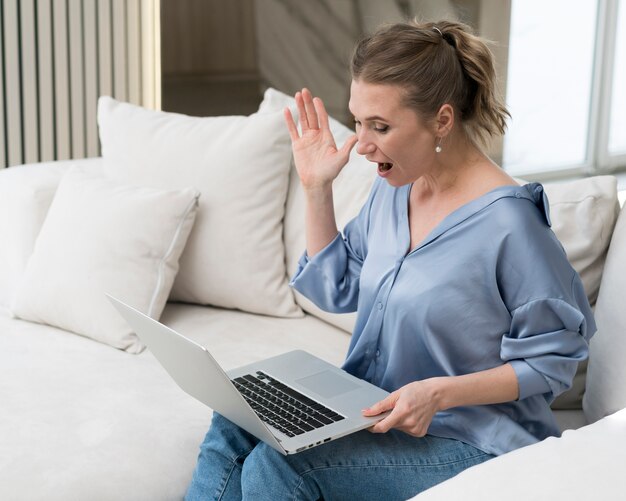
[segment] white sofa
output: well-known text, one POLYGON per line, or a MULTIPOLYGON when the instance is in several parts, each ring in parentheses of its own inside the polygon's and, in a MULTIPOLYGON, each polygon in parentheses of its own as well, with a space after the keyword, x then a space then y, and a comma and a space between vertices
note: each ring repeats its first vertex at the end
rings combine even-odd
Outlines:
MULTIPOLYGON (((287 282, 304 247, 302 194, 290 160, 288 136, 281 124, 280 110, 290 99, 269 89, 257 116, 200 119, 144 110, 108 99, 100 101, 99 119, 103 158, 17 166, 0 172, 0 474, 0 499, 15 500, 158 500, 181 499, 195 466, 198 448, 209 425, 212 411, 180 390, 151 355, 129 332, 121 345, 93 333, 113 312, 104 298, 81 297, 70 285, 88 274, 90 289, 140 294, 132 276, 114 276, 115 262, 107 274, 93 273, 94 263, 81 259, 82 231, 59 242, 48 216, 60 213, 57 188, 70 169, 136 186, 144 183, 160 189, 191 185, 202 193, 195 223, 180 259, 180 273, 175 265, 158 292, 171 300, 153 311, 162 322, 205 346, 226 369, 294 349, 303 349, 339 365, 348 346, 354 315, 330 315, 288 289, 287 282), (33 296, 50 298, 45 303, 31 301, 33 296), (48 269, 35 268, 33 262, 48 263, 48 269), (44 281, 54 296, 45 296, 44 281), (58 257, 49 248, 64 249, 58 257), (63 270, 62 281, 52 271, 63 270), (15 318, 14 311, 31 320, 15 318)), ((591 342, 588 375, 578 374, 574 389, 556 402, 555 415, 565 432, 561 438, 553 438, 494 459, 418 495, 417 499, 589 499, 614 499, 623 495, 622 471, 626 468, 626 309, 621 295, 626 288, 626 210, 619 212, 615 178, 606 176, 544 186, 550 199, 553 227, 582 277, 591 302, 596 304, 598 332, 591 342)), ((355 154, 334 185, 339 227, 355 215, 366 196, 376 172, 355 154)), ((73 214, 98 224, 87 202, 73 214)), ((340 143, 351 131, 332 120, 333 130, 340 143)))

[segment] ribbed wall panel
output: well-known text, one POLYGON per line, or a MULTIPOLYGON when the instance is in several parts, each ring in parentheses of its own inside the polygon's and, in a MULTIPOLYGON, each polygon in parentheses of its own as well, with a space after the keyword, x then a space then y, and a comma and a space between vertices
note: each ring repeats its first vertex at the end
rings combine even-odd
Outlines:
POLYGON ((39 119, 38 123, 39 127, 40 161, 49 161, 55 159, 55 125, 53 55, 53 34, 51 21, 52 17, 52 9, 51 0, 37 0, 37 6, 38 78, 39 119))
POLYGON ((20 23, 21 65, 22 106, 23 130, 23 161, 27 163, 39 161, 39 150, 38 102, 37 87, 37 31, 35 9, 35 2, 29 1, 21 1, 20 23))
POLYGON ((113 85, 114 93, 121 101, 128 101, 128 84, 127 75, 128 71, 127 44, 127 17, 126 0, 112 0, 112 23, 113 45, 113 85))
POLYGON ((18 0, 3 0, 3 13, 4 65, 4 82, 5 121, 6 155, 5 162, 9 165, 13 165, 23 163, 23 149, 22 145, 23 137, 22 101, 19 34, 20 30, 19 15, 19 5, 18 0))
POLYGON ((55 123, 55 159, 63 160, 71 158, 71 150, 70 95, 69 46, 69 37, 67 4, 65 0, 53 0, 52 28, 53 32, 53 65, 55 94, 54 99, 55 109, 54 113, 55 123))
POLYGON ((85 0, 83 7, 83 34, 84 46, 83 44, 85 83, 85 105, 86 149, 86 156, 89 157, 97 156, 99 152, 99 145, 97 137, 97 123, 96 116, 98 92, 98 48, 97 9, 96 0, 85 0))
POLYGON ((99 95, 110 95, 118 99, 155 109, 160 108, 160 63, 159 0, 0 0, 0 168, 32 162, 96 156, 100 153, 96 120, 97 100, 99 95))
POLYGON ((86 77, 84 69, 83 58, 84 47, 83 38, 82 0, 68 0, 69 57, 70 79, 70 88, 71 158, 85 158, 85 118, 84 114, 86 106, 84 89, 86 77))

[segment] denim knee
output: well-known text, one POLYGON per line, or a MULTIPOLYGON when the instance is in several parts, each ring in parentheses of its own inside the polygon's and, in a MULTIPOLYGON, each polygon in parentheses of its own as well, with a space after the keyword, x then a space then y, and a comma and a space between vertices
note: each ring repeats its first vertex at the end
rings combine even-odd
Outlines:
POLYGON ((306 485, 305 479, 293 468, 288 458, 261 441, 245 460, 241 476, 241 486, 244 499, 266 500, 287 499, 318 499, 318 495, 311 491, 310 486, 306 485))

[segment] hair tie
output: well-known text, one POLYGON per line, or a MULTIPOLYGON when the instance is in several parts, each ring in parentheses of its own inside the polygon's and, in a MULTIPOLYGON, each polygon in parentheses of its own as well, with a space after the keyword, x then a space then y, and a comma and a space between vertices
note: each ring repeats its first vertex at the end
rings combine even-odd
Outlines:
POLYGON ((451 46, 456 49, 456 41, 453 36, 448 33, 444 34, 442 32, 438 27, 434 26, 433 30, 439 33, 439 34, 442 38, 444 40, 451 46))

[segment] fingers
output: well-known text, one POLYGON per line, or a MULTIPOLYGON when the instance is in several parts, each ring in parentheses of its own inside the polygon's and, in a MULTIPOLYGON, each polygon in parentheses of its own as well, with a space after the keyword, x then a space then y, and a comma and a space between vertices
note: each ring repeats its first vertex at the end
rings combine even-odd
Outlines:
POLYGON ((303 88, 302 95, 307 116, 308 125, 310 129, 319 129, 320 127, 317 113, 316 108, 313 102, 313 96, 307 88, 303 88))
POLYGON ((394 408, 395 405, 398 399, 398 395, 394 392, 389 395, 384 399, 376 403, 369 408, 362 411, 364 416, 375 416, 394 408))
POLYGON ((325 109, 323 102, 320 98, 316 97, 313 99, 313 103, 316 113, 317 118, 318 116, 319 125, 320 129, 330 130, 329 121, 328 115, 325 109))
POLYGON ((287 106, 284 110, 284 116, 287 126, 292 142, 297 140, 299 137, 298 130, 290 110, 287 106))
POLYGON ((379 422, 369 429, 373 433, 386 433, 391 429, 395 427, 401 422, 403 418, 402 413, 395 410, 385 418, 379 422))
POLYGON ((302 131, 308 130, 309 128, 308 119, 305 108, 303 97, 301 92, 297 92, 295 95, 296 104, 298 109, 299 120, 302 131))
POLYGON ((320 124, 318 118, 318 114, 316 110, 316 106, 323 105, 320 99, 316 98, 319 103, 318 105, 315 104, 311 92, 305 88, 300 92, 296 93, 295 98, 299 114, 299 121, 303 132, 309 130, 316 130, 320 128, 320 124))

